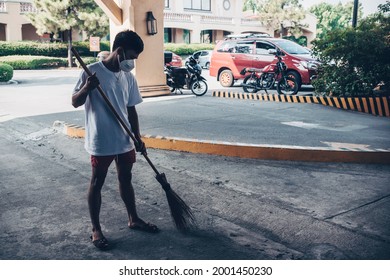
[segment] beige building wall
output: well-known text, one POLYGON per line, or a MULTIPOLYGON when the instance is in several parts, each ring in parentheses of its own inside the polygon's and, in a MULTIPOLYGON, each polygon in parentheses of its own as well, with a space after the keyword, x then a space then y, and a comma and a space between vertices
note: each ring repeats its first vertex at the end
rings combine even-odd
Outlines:
MULTIPOLYGON (((6 1, 0 1, 0 24, 4 24, 3 32, 6 34, 0 35, 0 37, 5 38, 5 41, 21 41, 23 38, 23 27, 25 32, 31 32, 31 28, 32 26, 28 18, 23 14, 28 10, 26 5, 21 5, 20 1, 15 1, 10 0, 6 1)), ((24 33, 26 38, 39 38, 34 29, 33 34, 29 33, 24 33)), ((31 0, 26 0, 25 3, 32 2, 31 0)))
MULTIPOLYGON (((190 10, 184 9, 183 0, 169 0, 169 7, 166 7, 164 11, 164 27, 173 29, 172 33, 178 34, 179 30, 185 29, 190 30, 191 36, 191 43, 201 43, 201 32, 204 30, 213 30, 213 43, 224 38, 224 33, 229 33, 238 34, 246 32, 261 33, 267 33, 272 35, 272 32, 255 20, 246 19, 242 11, 243 4, 243 0, 211 0, 211 11, 206 11, 190 10)), ((173 36, 176 42, 183 42, 178 38, 173 36)))
MULTIPOLYGON (((272 36, 273 32, 260 24, 256 19, 252 19, 242 12, 243 0, 210 0, 211 6, 210 11, 206 11, 190 10, 184 9, 184 0, 164 0, 162 8, 164 12, 164 20, 160 25, 163 32, 163 26, 171 29, 172 42, 179 43, 184 42, 184 30, 189 30, 190 34, 190 43, 198 43, 202 41, 201 32, 205 30, 212 30, 212 42, 223 39, 225 34, 233 33, 238 34, 247 32, 258 33, 266 33, 272 36), (169 3, 169 7, 165 7, 164 3, 169 3)), ((24 15, 24 11, 33 11, 32 4, 33 0, 0 0, 0 40, 12 41, 25 40, 42 40, 35 32, 33 26, 27 26, 29 20, 24 15)), ((308 13, 303 23, 308 25, 304 30, 304 34, 310 43, 316 36, 316 20, 315 16, 308 13)), ((107 3, 114 2, 119 6, 130 5, 131 1, 119 0, 98 0, 95 2, 107 3)), ((147 1, 139 1, 138 3, 134 2, 133 7, 146 5, 147 1)), ((75 40, 84 38, 79 36, 78 32, 74 30, 73 37, 75 40)), ((127 13, 126 8, 122 12, 127 13)), ((127 24, 131 27, 131 22, 127 24)))
MULTIPOLYGON (((269 29, 264 26, 256 19, 248 17, 249 13, 244 14, 242 10, 243 4, 243 0, 212 0, 211 3, 210 11, 190 10, 184 8, 183 0, 168 0, 169 6, 164 9, 164 28, 171 28, 172 38, 172 42, 179 43, 183 43, 183 30, 189 30, 191 35, 190 43, 202 43, 201 32, 205 30, 212 30, 213 37, 212 39, 213 43, 224 38, 224 34, 259 33, 266 33, 272 36, 274 35, 273 30, 269 29)), ((308 39, 308 43, 316 37, 316 18, 309 13, 303 23, 309 25, 304 30, 304 34, 308 39)))
MULTIPOLYGON (((31 23, 25 13, 36 12, 36 10, 33 5, 33 0, 0 0, 0 40, 5 41, 18 41, 25 40, 42 41, 46 41, 50 40, 49 34, 47 34, 40 36, 36 33, 36 29, 31 23)), ((74 40, 79 40, 83 37, 78 30, 72 30, 72 36, 74 40)))

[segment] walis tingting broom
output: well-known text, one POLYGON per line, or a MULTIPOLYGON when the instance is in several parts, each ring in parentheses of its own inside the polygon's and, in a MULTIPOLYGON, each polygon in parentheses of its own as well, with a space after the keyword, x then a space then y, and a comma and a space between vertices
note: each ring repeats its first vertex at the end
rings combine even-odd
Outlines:
MULTIPOLYGON (((144 157, 156 174, 156 179, 161 185, 166 194, 167 199, 171 214, 177 229, 181 231, 186 231, 195 225, 195 219, 193 214, 190 208, 172 189, 166 178, 165 174, 159 172, 146 154, 142 153, 144 157)), ((137 146, 137 141, 131 131, 126 124, 119 115, 102 89, 100 85, 96 88, 118 121, 128 134, 137 146)), ((71 50, 89 77, 93 75, 81 58, 76 49, 72 46, 71 50)))

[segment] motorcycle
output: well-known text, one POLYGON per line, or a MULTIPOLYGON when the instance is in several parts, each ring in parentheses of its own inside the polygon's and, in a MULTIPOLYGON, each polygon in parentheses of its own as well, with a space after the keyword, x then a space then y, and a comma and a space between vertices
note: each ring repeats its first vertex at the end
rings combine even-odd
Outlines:
POLYGON ((201 75, 202 69, 193 56, 190 56, 185 63, 185 67, 177 67, 165 65, 165 70, 167 81, 167 85, 170 87, 171 91, 177 93, 178 90, 183 95, 182 89, 189 89, 197 96, 201 96, 205 94, 208 89, 207 80, 201 75))
POLYGON ((268 94, 267 90, 272 89, 276 82, 277 94, 288 94, 293 95, 297 94, 299 87, 297 82, 294 77, 287 75, 287 68, 286 64, 282 60, 282 52, 273 49, 268 51, 269 53, 275 55, 278 60, 276 64, 272 64, 268 65, 262 69, 254 68, 244 68, 240 73, 243 75, 250 72, 250 75, 246 76, 243 81, 242 86, 245 92, 251 93, 255 93, 260 90, 264 90, 268 94))

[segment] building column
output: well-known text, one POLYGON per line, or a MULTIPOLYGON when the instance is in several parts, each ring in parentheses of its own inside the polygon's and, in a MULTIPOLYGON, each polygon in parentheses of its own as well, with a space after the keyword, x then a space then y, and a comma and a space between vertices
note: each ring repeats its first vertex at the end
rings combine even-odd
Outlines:
POLYGON ((201 16, 199 15, 193 15, 192 17, 194 22, 193 27, 191 31, 191 42, 189 43, 200 43, 201 41, 201 16))
MULTIPOLYGON (((22 39, 22 24, 23 22, 21 20, 17 19, 15 20, 11 19, 7 21, 6 28, 6 41, 21 41, 22 39)), ((15 15, 20 14, 20 3, 18 2, 12 3, 14 2, 8 2, 7 5, 8 17, 11 17, 8 15, 15 15)))
POLYGON ((166 83, 166 76, 164 72, 164 26, 163 22, 164 18, 163 12, 164 8, 164 0, 124 0, 115 2, 112 0, 94 0, 110 18, 110 33, 111 47, 116 35, 121 31, 130 29, 136 32, 142 39, 145 45, 144 50, 136 61, 134 72, 143 97, 152 96, 167 95, 171 93, 166 83), (157 27, 158 33, 155 35, 147 35, 146 16, 148 11, 152 11, 157 21, 157 27), (108 7, 116 3, 122 4, 120 6, 112 7, 108 7), (119 7, 120 12, 116 9, 119 7))

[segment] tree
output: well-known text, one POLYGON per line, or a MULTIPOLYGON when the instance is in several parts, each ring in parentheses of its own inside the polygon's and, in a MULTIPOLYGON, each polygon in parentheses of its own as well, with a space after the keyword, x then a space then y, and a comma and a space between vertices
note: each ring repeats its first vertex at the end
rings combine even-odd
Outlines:
POLYGON ((305 17, 305 13, 301 5, 298 0, 245 0, 243 7, 244 11, 251 10, 256 13, 260 22, 267 27, 272 29, 282 37, 285 30, 287 29, 292 35, 298 36, 302 34, 301 28, 304 26, 300 23, 305 17))
POLYGON ((389 94, 390 89, 390 3, 388 0, 385 4, 378 6, 378 12, 366 18, 362 19, 356 28, 348 27, 344 29, 337 29, 328 32, 326 37, 314 40, 314 51, 323 63, 317 79, 313 82, 316 92, 320 94, 330 94, 334 96, 365 96, 374 94, 373 89, 380 87, 383 93, 389 94))
POLYGON ((30 13, 27 15, 37 30, 37 33, 41 35, 45 33, 49 33, 56 37, 59 32, 68 32, 68 62, 70 68, 72 65, 72 56, 70 50, 72 46, 72 29, 77 28, 80 32, 82 31, 86 32, 88 36, 96 36, 100 37, 108 35, 109 23, 108 18, 93 0, 34 0, 34 4, 38 11, 37 13, 30 13))
POLYGON ((255 0, 245 0, 243 6, 243 10, 246 11, 251 10, 253 14, 254 13, 257 11, 257 7, 260 3, 259 2, 261 1, 255 0))
MULTIPOLYGON (((340 28, 346 28, 351 25, 353 13, 354 1, 349 2, 344 4, 339 3, 335 5, 323 2, 319 4, 313 6, 308 10, 312 13, 317 17, 317 38, 321 39, 327 36, 327 33, 333 30, 340 28)), ((360 2, 359 4, 358 19, 360 20, 362 17, 362 6, 360 2)))

